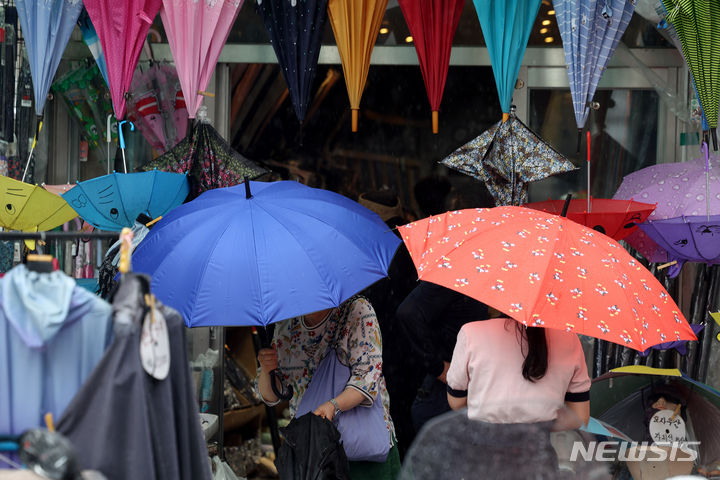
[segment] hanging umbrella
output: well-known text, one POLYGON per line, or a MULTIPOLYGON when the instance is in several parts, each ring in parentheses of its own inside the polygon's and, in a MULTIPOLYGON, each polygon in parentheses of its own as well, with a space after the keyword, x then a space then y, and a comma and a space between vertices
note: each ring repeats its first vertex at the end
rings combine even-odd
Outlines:
MULTIPOLYGON (((162 0, 84 0, 84 4, 92 23, 95 27, 106 61, 109 84, 115 116, 118 120, 122 120, 126 113, 125 95, 129 92, 134 70, 137 65, 141 51, 151 25, 160 8, 162 0)), ((198 30, 194 27, 188 34, 192 31, 198 30)))
POLYGON ((190 134, 173 148, 161 156, 145 164, 140 168, 147 171, 155 169, 180 173, 187 173, 190 178, 190 188, 191 198, 195 198, 201 193, 214 188, 227 187, 241 183, 245 177, 255 179, 269 171, 247 159, 231 148, 215 129, 210 125, 201 121, 195 123, 190 134))
POLYGON ((47 191, 57 195, 61 195, 66 192, 73 188, 76 184, 66 184, 54 185, 42 184, 41 186, 47 191))
POLYGON ((328 11, 330 22, 333 30, 341 60, 352 113, 352 131, 356 133, 358 126, 358 112, 368 73, 370 60, 373 48, 379 33, 380 26, 389 0, 329 0, 328 11))
POLYGON ((0 222, 0 226, 6 229, 30 232, 35 231, 45 231, 50 230, 74 218, 78 215, 65 200, 45 190, 41 187, 23 182, 4 176, 0 176, 0 222))
POLYGON ((713 0, 696 0, 692 1, 676 0, 663 0, 663 4, 667 12, 666 21, 672 24, 679 38, 684 56, 692 76, 694 85, 703 114, 704 120, 708 123, 703 125, 704 130, 710 129, 712 135, 714 150, 717 150, 717 139, 716 130, 718 122, 718 113, 720 102, 720 35, 720 4, 713 0))
POLYGON ((537 181, 552 175, 573 170, 576 168, 570 161, 543 141, 514 115, 508 115, 508 120, 499 122, 479 136, 458 149, 442 161, 444 165, 460 171, 484 182, 490 192, 495 198, 497 205, 515 205, 527 202, 528 196, 528 182, 537 181))
POLYGON ((162 0, 161 16, 181 83, 189 116, 194 119, 202 100, 202 94, 206 90, 220 53, 244 0, 203 1, 193 0, 162 0))
POLYGON ((598 83, 633 14, 635 6, 635 0, 615 0, 611 2, 603 0, 554 0, 553 5, 562 40, 570 87, 578 132, 578 146, 580 142, 580 134, 585 125, 598 83))
POLYGON ((267 0, 257 0, 257 9, 263 19, 289 90, 297 118, 300 122, 304 121, 311 98, 312 88, 316 72, 324 25, 327 17, 328 0, 267 0))
POLYGON ((418 57, 432 111, 433 133, 437 134, 439 125, 438 114, 444 91, 449 65, 452 43, 462 12, 465 0, 400 0, 399 4, 409 28, 418 57))
POLYGON ((512 96, 530 33, 541 4, 541 0, 473 0, 480 23, 490 58, 503 114, 503 122, 509 118, 512 96))
POLYGON ((398 228, 417 268, 419 278, 460 292, 505 313, 525 325, 565 330, 606 340, 641 351, 651 346, 671 340, 692 340, 696 338, 678 306, 652 274, 626 252, 622 246, 607 236, 562 217, 520 207, 498 207, 490 209, 468 209, 426 218, 398 228))
POLYGON ((181 86, 178 77, 177 72, 173 66, 164 64, 160 68, 165 74, 165 78, 164 89, 167 89, 169 95, 162 102, 170 102, 164 108, 168 111, 173 111, 172 117, 175 134, 174 142, 173 146, 186 137, 188 125, 188 112, 181 86))
MULTIPOLYGON (((572 200, 566 213, 567 218, 578 223, 603 233, 616 240, 621 240, 635 231, 640 223, 644 222, 654 209, 655 205, 646 203, 636 202, 632 200, 616 200, 591 198, 591 210, 588 210, 586 201, 582 199, 572 200)), ((523 204, 524 207, 539 210, 557 215, 561 214, 565 201, 561 200, 548 200, 548 201, 523 204)))
POLYGON ((32 74, 37 119, 35 136, 24 171, 22 180, 25 179, 39 132, 42 128, 42 119, 44 107, 51 83, 70 37, 82 9, 82 2, 78 0, 16 0, 16 6, 32 74))
POLYGON ((133 253, 133 269, 152 275, 152 289, 159 299, 181 312, 189 326, 229 325, 246 325, 265 326, 273 322, 338 305, 385 275, 400 241, 375 214, 349 199, 329 191, 310 188, 293 181, 271 183, 251 182, 233 187, 213 190, 174 210, 157 224, 133 253))
POLYGON ((720 392, 710 386, 693 379, 679 369, 664 369, 635 365, 615 369, 593 380, 590 392, 590 406, 592 415, 612 425, 622 426, 625 433, 635 441, 645 441, 649 435, 649 430, 646 424, 646 411, 657 396, 664 395, 681 402, 684 407, 679 414, 691 427, 695 437, 687 440, 699 440, 698 451, 698 463, 707 465, 720 459, 720 392))
POLYGON ((105 82, 109 87, 109 81, 107 71, 107 66, 98 35, 91 21, 86 9, 83 9, 78 20, 78 25, 82 34, 83 40, 88 47, 95 60, 105 82))
POLYGON ((156 218, 165 214, 182 203, 189 193, 189 184, 186 175, 156 171, 136 173, 115 173, 79 183, 62 196, 86 222, 99 229, 110 231, 119 231, 124 227, 132 227, 140 214, 145 214, 152 218, 156 218))

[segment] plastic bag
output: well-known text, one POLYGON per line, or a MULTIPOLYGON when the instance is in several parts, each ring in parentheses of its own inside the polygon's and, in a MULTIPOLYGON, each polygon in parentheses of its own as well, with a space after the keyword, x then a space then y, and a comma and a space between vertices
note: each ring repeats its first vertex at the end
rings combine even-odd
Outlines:
POLYGON ((213 466, 213 472, 214 470, 213 480, 244 480, 246 479, 237 476, 232 469, 227 463, 222 461, 217 455, 212 458, 213 466))

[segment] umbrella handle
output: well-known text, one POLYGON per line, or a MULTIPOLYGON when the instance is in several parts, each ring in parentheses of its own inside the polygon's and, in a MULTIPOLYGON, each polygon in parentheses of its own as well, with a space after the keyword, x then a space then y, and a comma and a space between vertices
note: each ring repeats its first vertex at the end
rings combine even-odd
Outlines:
POLYGON ((274 394, 281 400, 290 400, 293 396, 294 391, 291 385, 287 385, 282 384, 278 370, 272 370, 270 374, 271 383, 270 384, 274 394), (277 388, 277 384, 280 384, 281 388, 277 388))

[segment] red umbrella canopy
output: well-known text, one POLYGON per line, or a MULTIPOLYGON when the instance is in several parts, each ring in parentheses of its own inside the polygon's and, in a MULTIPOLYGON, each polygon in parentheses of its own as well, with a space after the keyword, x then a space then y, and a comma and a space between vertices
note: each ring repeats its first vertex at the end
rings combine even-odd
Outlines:
POLYGON ((162 4, 162 0, 84 0, 85 7, 96 30, 106 60, 109 84, 115 116, 119 120, 124 118, 126 111, 125 95, 129 92, 134 71, 136 67, 146 38, 150 27, 162 4))
POLYGON ((408 26, 414 42, 427 92, 432 111, 433 125, 433 132, 438 134, 438 113, 444 90, 448 71, 452 44, 463 8, 465 0, 399 0, 399 4, 408 26))
POLYGON ((527 325, 564 330, 603 339, 641 351, 663 342, 696 339, 695 335, 676 304, 657 279, 613 239, 568 219, 536 210, 519 207, 506 206, 489 209, 472 209, 449 212, 417 221, 399 229, 421 279, 455 290, 504 312, 517 321, 527 325))

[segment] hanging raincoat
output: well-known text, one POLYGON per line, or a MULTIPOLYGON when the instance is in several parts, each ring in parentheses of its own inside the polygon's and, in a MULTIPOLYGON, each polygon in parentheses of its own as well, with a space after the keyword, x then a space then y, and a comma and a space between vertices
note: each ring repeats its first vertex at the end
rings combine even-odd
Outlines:
POLYGON ((111 308, 109 304, 77 285, 73 279, 58 271, 50 273, 39 273, 28 270, 24 265, 19 265, 7 273, 0 283, 0 434, 19 434, 28 429, 44 425, 43 416, 49 412, 58 418, 101 358, 107 346, 111 332, 111 308))

